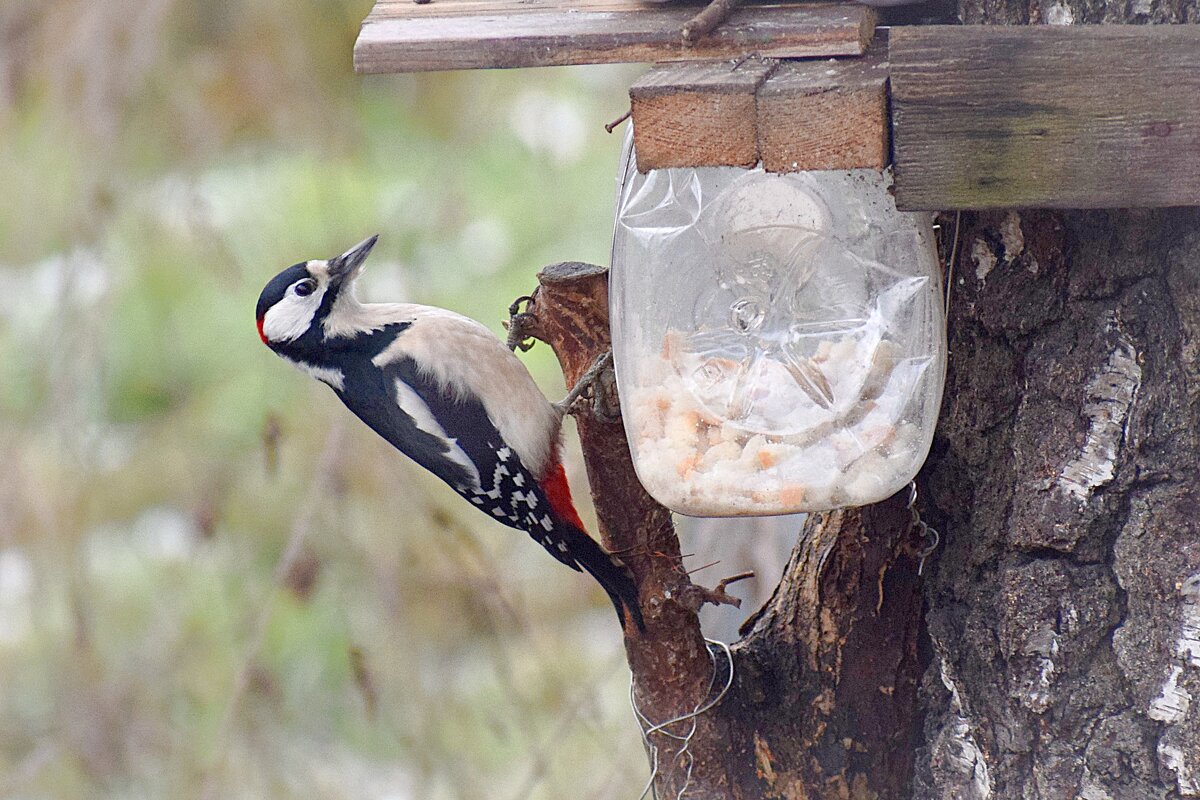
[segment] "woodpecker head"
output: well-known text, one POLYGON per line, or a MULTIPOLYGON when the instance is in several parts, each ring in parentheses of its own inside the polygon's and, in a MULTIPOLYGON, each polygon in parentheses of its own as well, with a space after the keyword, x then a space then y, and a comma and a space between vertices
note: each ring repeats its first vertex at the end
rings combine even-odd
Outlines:
POLYGON ((256 311, 258 332, 263 342, 273 349, 281 348, 305 335, 309 331, 320 325, 330 313, 339 297, 352 296, 352 287, 378 237, 374 235, 337 257, 327 260, 315 260, 295 264, 282 271, 268 282, 259 298, 256 311))

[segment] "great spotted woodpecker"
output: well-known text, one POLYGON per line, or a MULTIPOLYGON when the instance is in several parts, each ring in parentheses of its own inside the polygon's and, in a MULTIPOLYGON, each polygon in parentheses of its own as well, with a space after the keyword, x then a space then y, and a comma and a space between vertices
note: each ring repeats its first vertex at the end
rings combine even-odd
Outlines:
POLYGON ((305 261, 286 268, 267 283, 258 300, 256 315, 260 339, 277 354, 330 387, 355 415, 409 458, 436 475, 477 508, 506 525, 526 532, 562 563, 578 571, 582 567, 598 581, 610 597, 624 627, 627 610, 640 630, 643 626, 636 586, 627 566, 588 536, 574 507, 560 458, 560 430, 564 411, 547 401, 520 360, 482 324, 445 309, 407 303, 361 304, 354 295, 354 283, 378 237, 373 236, 334 259, 305 261))

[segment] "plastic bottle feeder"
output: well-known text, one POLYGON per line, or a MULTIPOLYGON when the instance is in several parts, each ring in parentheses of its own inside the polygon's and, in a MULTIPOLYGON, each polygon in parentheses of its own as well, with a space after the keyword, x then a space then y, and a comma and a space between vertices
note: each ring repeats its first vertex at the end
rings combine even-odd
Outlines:
POLYGON ((898 212, 888 190, 890 175, 873 170, 779 174, 735 168, 678 168, 638 173, 627 139, 614 236, 610 290, 615 366, 628 438, 639 479, 654 498, 676 512, 697 516, 770 515, 868 504, 891 496, 913 478, 928 454, 942 393, 946 349, 940 273, 929 214, 898 212))

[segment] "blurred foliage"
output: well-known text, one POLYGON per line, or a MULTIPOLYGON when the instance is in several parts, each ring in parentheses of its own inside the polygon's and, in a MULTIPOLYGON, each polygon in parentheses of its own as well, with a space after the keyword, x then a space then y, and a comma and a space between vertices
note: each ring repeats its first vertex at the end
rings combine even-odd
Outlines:
MULTIPOLYGON (((618 140, 601 127, 623 109, 629 70, 595 69, 360 78, 350 71, 352 41, 369 2, 249 0, 191 4, 167 0, 5 0, 0 12, 0 179, 9 200, 0 209, 0 796, 16 798, 616 798, 640 793, 645 764, 627 702, 627 676, 611 608, 592 582, 560 568, 532 542, 478 515, 355 422, 323 387, 292 370, 258 343, 251 316, 260 286, 287 263, 335 254, 373 231, 383 234, 362 287, 368 297, 444 304, 498 326, 510 300, 533 287, 536 268, 560 259, 606 261, 618 140)), ((551 395, 561 391, 550 354, 539 347, 526 358, 551 395)), ((577 462, 572 480, 586 496, 577 462)))

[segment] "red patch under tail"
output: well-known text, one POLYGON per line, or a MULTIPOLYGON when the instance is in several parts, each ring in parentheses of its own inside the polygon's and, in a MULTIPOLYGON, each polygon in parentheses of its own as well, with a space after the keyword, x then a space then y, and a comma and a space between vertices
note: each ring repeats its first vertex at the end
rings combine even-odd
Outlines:
POLYGON ((545 493, 556 516, 562 520, 571 524, 580 530, 584 530, 584 526, 573 503, 570 490, 562 463, 558 462, 553 464, 547 471, 545 478, 541 481, 541 488, 545 493))
POLYGON ((260 317, 257 320, 257 325, 258 333, 260 337, 264 344, 269 344, 266 336, 263 329, 264 323, 264 319, 260 317))
MULTIPOLYGON (((585 532, 582 521, 573 503, 562 462, 555 461, 540 484, 554 515, 556 524, 553 529, 554 540, 543 537, 543 545, 558 559, 577 569, 581 568, 597 580, 611 599, 623 627, 627 619, 626 610, 630 613, 638 629, 644 632, 645 624, 639 605, 638 587, 631 571, 620 558, 608 552, 585 532)), ((530 533, 537 539, 541 529, 530 533)))

